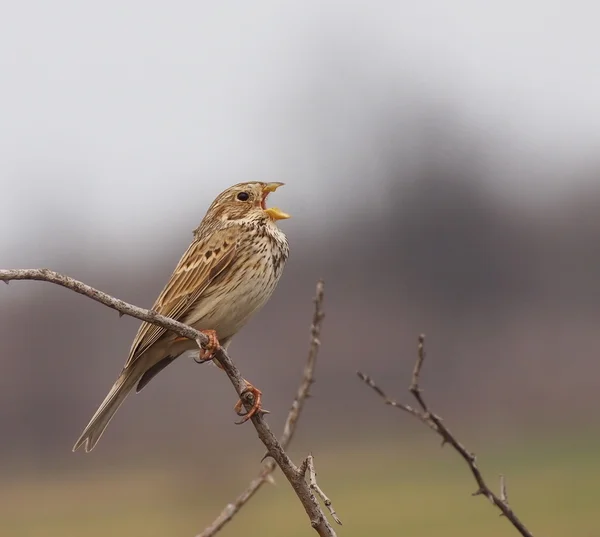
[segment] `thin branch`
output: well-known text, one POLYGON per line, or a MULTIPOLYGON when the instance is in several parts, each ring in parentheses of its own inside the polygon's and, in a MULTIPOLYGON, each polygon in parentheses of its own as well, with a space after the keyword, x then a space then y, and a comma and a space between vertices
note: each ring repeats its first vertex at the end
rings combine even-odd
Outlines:
POLYGON ((505 476, 504 475, 500 475, 500 498, 503 503, 507 505, 508 505, 508 496, 507 492, 505 476))
POLYGON ((384 399, 385 403, 405 411, 416 417, 442 437, 442 445, 449 443, 467 463, 478 486, 477 490, 473 495, 482 495, 489 499, 511 523, 523 537, 533 537, 533 535, 520 520, 508 504, 504 477, 501 475, 500 496, 496 495, 486 484, 476 462, 476 455, 468 450, 456 438, 444 424, 441 418, 431 411, 421 394, 420 381, 420 375, 425 357, 425 335, 420 335, 418 339, 418 345, 417 360, 415 364, 409 390, 416 400, 422 411, 417 410, 412 407, 391 400, 379 386, 369 377, 359 371, 358 376, 381 397, 384 399))
POLYGON ((357 370, 357 375, 384 400, 385 404, 402 410, 410 414, 414 417, 422 421, 423 423, 431 428, 437 433, 437 429, 435 426, 427 416, 411 406, 391 399, 386 395, 380 387, 376 385, 373 379, 367 375, 357 370))
POLYGON ((336 513, 331 501, 319 486, 316 477, 316 472, 313 457, 311 453, 305 460, 301 468, 304 474, 308 471, 310 488, 320 497, 324 504, 328 509, 333 519, 340 525, 343 525, 336 513))
POLYGON ((4 270, 0 269, 0 281, 7 283, 14 280, 30 280, 43 281, 62 286, 85 296, 119 312, 119 313, 152 323, 174 332, 181 336, 194 340, 199 339, 204 343, 208 342, 207 337, 203 334, 186 325, 167 317, 163 316, 152 310, 148 310, 132 305, 96 289, 80 281, 47 269, 20 269, 4 270))
MULTIPOLYGON (((314 381, 314 374, 318 352, 320 345, 320 334, 324 313, 322 307, 324 295, 324 281, 318 281, 314 301, 315 305, 310 333, 310 343, 308 356, 301 383, 287 417, 282 434, 279 441, 284 449, 288 447, 294 434, 305 401, 309 396, 309 389, 314 381)), ((273 480, 271 475, 276 467, 275 461, 270 457, 263 466, 258 476, 252 480, 246 489, 233 502, 228 504, 214 521, 208 526, 196 537, 212 537, 224 527, 259 489, 265 483, 273 480)), ((332 512, 332 516, 337 523, 339 518, 332 512)))
MULTIPOLYGON (((60 285, 90 298, 122 313, 162 327, 179 335, 196 341, 201 348, 208 343, 208 338, 202 333, 186 325, 152 311, 134 306, 91 287, 81 282, 48 269, 14 269, 12 270, 0 270, 0 281, 9 282, 13 280, 33 280, 44 281, 60 285)), ((289 457, 270 429, 261 413, 256 413, 251 419, 259 437, 267 449, 268 455, 274 459, 291 485, 303 506, 313 527, 320 537, 336 537, 336 534, 307 483, 304 475, 289 457)), ((240 372, 224 350, 221 349, 215 353, 214 357, 221 365, 247 409, 249 411, 253 403, 245 396, 246 385, 240 372)))
POLYGON ((315 305, 310 332, 310 342, 308 355, 302 381, 299 387, 285 423, 282 436, 280 441, 283 446, 287 447, 292 439, 296 428, 297 421, 304 406, 306 399, 310 397, 309 389, 314 382, 314 373, 316 365, 316 361, 321 343, 320 338, 322 323, 325 316, 323 309, 324 289, 324 283, 321 279, 317 284, 315 297, 313 301, 315 305))

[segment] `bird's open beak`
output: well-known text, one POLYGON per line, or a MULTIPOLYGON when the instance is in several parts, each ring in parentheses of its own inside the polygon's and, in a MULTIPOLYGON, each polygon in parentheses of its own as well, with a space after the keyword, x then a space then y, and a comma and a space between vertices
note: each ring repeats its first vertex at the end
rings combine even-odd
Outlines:
POLYGON ((268 195, 278 189, 279 187, 284 185, 284 183, 278 182, 271 183, 267 183, 263 188, 263 196, 261 204, 262 209, 268 214, 271 219, 275 221, 278 220, 290 218, 290 215, 282 211, 276 207, 266 208, 265 202, 268 195))

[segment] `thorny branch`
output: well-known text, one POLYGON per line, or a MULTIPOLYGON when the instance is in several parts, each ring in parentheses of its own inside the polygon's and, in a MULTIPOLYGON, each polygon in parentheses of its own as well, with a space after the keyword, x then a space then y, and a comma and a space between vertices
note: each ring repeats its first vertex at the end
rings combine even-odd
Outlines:
MULTIPOLYGON (((309 390, 314 380, 314 373, 320 342, 321 327, 324 316, 322 307, 324 295, 324 282, 318 281, 314 301, 315 306, 310 333, 310 343, 308 356, 302 380, 286 420, 282 435, 279 441, 282 447, 286 449, 290 443, 294 434, 300 414, 306 400, 309 396, 309 390)), ((239 511, 264 483, 272 481, 272 474, 276 466, 274 459, 269 458, 263 466, 257 477, 252 480, 248 486, 233 502, 228 504, 214 521, 208 526, 196 537, 212 537, 222 529, 239 511)), ((335 514, 328 499, 321 497, 337 523, 342 524, 335 514)), ((308 481, 312 489, 312 482, 308 481)))
POLYGON ((476 457, 474 453, 468 451, 464 445, 460 443, 444 424, 441 418, 430 409, 422 396, 419 382, 421 370, 425 357, 425 335, 420 335, 418 339, 418 346, 417 359, 413 371, 411 383, 409 389, 421 410, 402 403, 397 402, 389 398, 381 388, 367 375, 359 371, 357 373, 359 377, 380 396, 384 399, 385 404, 401 409, 422 421, 442 438, 442 446, 447 443, 451 445, 465 461, 469 467, 478 487, 473 496, 482 495, 488 498, 493 505, 500 509, 502 515, 507 518, 523 537, 533 537, 533 535, 520 520, 508 504, 506 485, 504 476, 500 476, 500 496, 496 495, 486 484, 476 462, 476 457))
POLYGON ((340 526, 342 523, 336 513, 331 501, 319 486, 317 482, 313 456, 311 454, 302 462, 301 471, 304 476, 308 470, 310 488, 320 497, 329 511, 332 517, 340 526))
MULTIPOLYGON (((103 304, 123 314, 160 326, 181 336, 194 340, 201 348, 208 343, 208 338, 202 333, 182 323, 161 315, 154 311, 143 309, 125 302, 72 278, 47 269, 13 269, 9 270, 0 270, 0 281, 7 283, 13 280, 35 280, 53 283, 67 288, 103 304)), ((320 537, 336 537, 336 533, 332 528, 305 478, 305 474, 289 457, 270 429, 261 413, 257 413, 251 419, 259 437, 267 449, 267 455, 273 459, 280 468, 294 490, 305 510, 313 527, 320 537)), ((213 357, 220 363, 247 409, 251 410, 252 402, 247 396, 246 385, 238 369, 224 350, 220 349, 213 357)), ((293 428, 289 435, 293 434, 293 428)))

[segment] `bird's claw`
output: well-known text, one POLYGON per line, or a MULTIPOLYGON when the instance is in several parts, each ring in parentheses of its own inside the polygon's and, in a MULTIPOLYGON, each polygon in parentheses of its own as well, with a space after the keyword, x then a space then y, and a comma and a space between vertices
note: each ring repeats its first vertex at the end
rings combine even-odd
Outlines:
POLYGON ((208 361, 211 361, 214 355, 221 347, 215 330, 199 330, 208 338, 208 342, 204 345, 202 347, 199 352, 198 359, 194 358, 195 361, 199 363, 204 363, 208 361))
POLYGON ((242 393, 240 398, 234 408, 235 412, 243 418, 239 421, 235 422, 237 424, 243 424, 258 413, 265 414, 269 413, 269 411, 262 408, 261 400, 262 398, 262 392, 251 384, 247 382, 247 388, 242 393), (244 399, 247 395, 252 395, 252 407, 249 411, 245 412, 244 399))

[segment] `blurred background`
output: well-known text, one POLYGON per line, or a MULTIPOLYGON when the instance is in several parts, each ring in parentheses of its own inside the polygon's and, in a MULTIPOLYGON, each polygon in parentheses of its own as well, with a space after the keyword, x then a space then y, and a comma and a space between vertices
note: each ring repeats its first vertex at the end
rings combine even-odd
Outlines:
MULTIPOLYGON (((491 484, 505 473, 512 506, 535 535, 597 535, 600 362, 600 156, 600 92, 598 8, 585 2, 568 5, 550 1, 458 2, 209 2, 106 1, 96 5, 59 0, 4 4, 0 28, 0 268, 51 267, 140 306, 149 307, 162 288, 213 198, 230 184, 250 180, 287 182, 270 200, 294 217, 282 223, 293 252, 274 298, 234 341, 230 353, 246 377, 263 390, 270 425, 280 431, 304 367, 315 282, 326 279, 325 318, 316 382, 290 453, 296 460, 313 451, 320 480, 344 522, 340 536, 515 535, 515 531, 483 500, 470 498, 475 486, 463 462, 420 424, 384 405, 354 375, 359 368, 372 375, 393 396, 406 400, 419 332, 427 334, 427 358, 422 381, 430 403, 478 459, 491 484)), ((234 427, 236 395, 220 370, 184 359, 170 366, 141 393, 128 399, 91 455, 70 449, 120 371, 139 323, 67 290, 41 282, 14 282, 0 288, 0 530, 12 536, 196 535, 257 473, 264 450, 251 426, 234 427)), ((220 535, 310 536, 305 514, 281 474, 275 486, 267 486, 220 535)))

